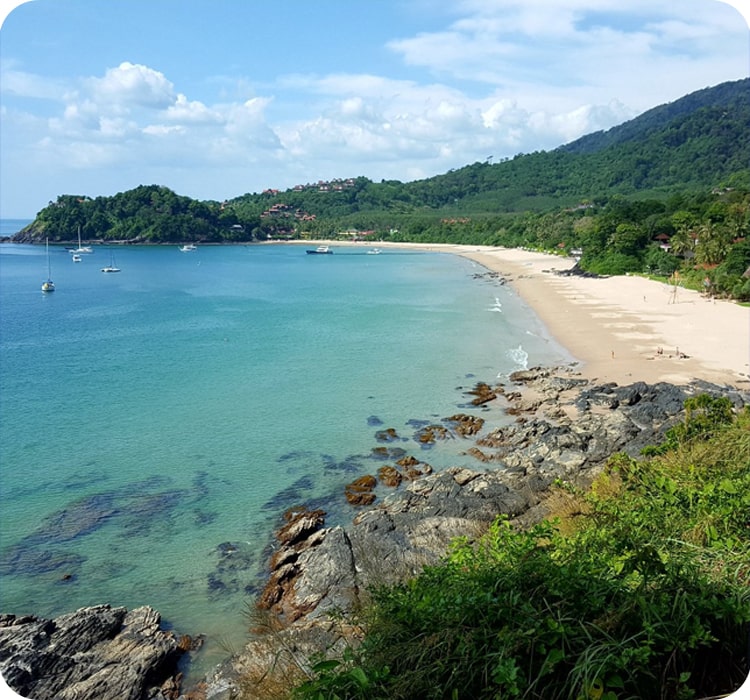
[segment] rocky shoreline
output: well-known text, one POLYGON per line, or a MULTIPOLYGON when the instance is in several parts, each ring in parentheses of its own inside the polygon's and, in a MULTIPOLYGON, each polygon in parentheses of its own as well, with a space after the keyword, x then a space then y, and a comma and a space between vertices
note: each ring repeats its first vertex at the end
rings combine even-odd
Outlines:
POLYGON ((191 638, 163 630, 159 613, 146 605, 130 611, 100 604, 49 620, 37 617, 0 614, 0 671, 7 685, 21 695, 38 700, 141 700, 147 698, 176 700, 180 693, 181 675, 178 669, 179 658, 196 644, 191 638))
MULTIPOLYGON (((658 443, 667 429, 681 419, 685 398, 702 393, 728 397, 737 408, 750 403, 750 392, 700 381, 684 386, 638 382, 625 386, 592 383, 568 369, 534 369, 512 374, 508 386, 490 387, 493 394, 507 401, 507 412, 517 417, 515 424, 490 431, 476 440, 466 452, 488 467, 480 470, 456 467, 400 479, 400 486, 380 501, 363 507, 349 526, 325 527, 325 512, 302 507, 286 512, 284 525, 278 530, 267 583, 258 600, 258 628, 244 650, 217 668, 194 692, 207 700, 269 697, 274 686, 282 686, 291 678, 303 678, 313 658, 323 653, 340 651, 345 644, 357 643, 358 630, 348 615, 366 598, 368 587, 414 576, 424 565, 438 562, 454 536, 478 536, 500 513, 524 527, 547 516, 550 487, 559 480, 584 486, 599 472, 610 455, 621 451, 636 457, 646 445, 658 443)), ((457 422, 445 419, 455 432, 457 422)))
POLYGON ((267 698, 291 679, 304 677, 312 657, 357 642, 358 632, 348 616, 366 597, 369 586, 400 580, 439 560, 455 536, 477 537, 501 513, 524 527, 547 516, 550 487, 560 480, 584 486, 598 473, 609 456, 620 451, 636 456, 644 446, 657 443, 668 428, 680 419, 685 398, 702 393, 728 397, 737 408, 750 403, 750 391, 698 381, 684 386, 638 382, 624 386, 588 381, 569 368, 539 368, 513 373, 506 384, 479 385, 471 392, 474 406, 501 400, 516 423, 481 433, 481 420, 471 414, 456 414, 423 432, 424 440, 438 440, 447 435, 467 439, 467 454, 480 468, 453 467, 433 474, 429 466, 410 457, 355 480, 346 489, 347 500, 359 507, 351 524, 326 527, 324 510, 301 505, 286 511, 271 554, 266 584, 257 601, 253 632, 244 650, 224 662, 206 679, 188 690, 180 690, 179 661, 182 654, 195 646, 194 640, 160 629, 158 613, 146 607, 131 611, 105 606, 84 609, 51 621, 0 614, 0 672, 11 686, 40 700, 48 698, 104 699, 113 698, 182 698, 186 700, 229 700, 235 698, 267 698), (379 501, 373 493, 374 485, 392 489, 379 501))

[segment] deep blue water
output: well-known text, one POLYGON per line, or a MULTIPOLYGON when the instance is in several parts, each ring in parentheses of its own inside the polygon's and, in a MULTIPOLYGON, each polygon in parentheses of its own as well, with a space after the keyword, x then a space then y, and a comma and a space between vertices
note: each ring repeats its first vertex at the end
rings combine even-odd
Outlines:
MULTIPOLYGON (((481 275, 484 269, 456 255, 386 249, 380 256, 366 255, 367 248, 338 248, 331 256, 306 256, 303 247, 292 245, 204 247, 184 254, 175 247, 98 247, 79 264, 60 246, 49 249, 55 293, 40 292, 47 265, 44 247, 0 244, 0 611, 54 615, 89 604, 152 605, 181 632, 208 635, 199 669, 215 662, 244 639, 243 608, 265 564, 264 551, 284 509, 305 500, 323 503, 333 524, 354 515, 342 499, 343 486, 357 476, 374 472, 382 463, 373 458, 376 430, 393 426, 402 438, 398 446, 439 469, 457 463, 478 466, 462 453, 469 445, 455 440, 425 452, 413 438, 415 421, 433 421, 465 409, 465 390, 524 366, 566 361, 565 352, 546 338, 540 323, 511 290, 481 275), (221 552, 228 541, 240 549, 230 560, 221 552), (121 273, 101 273, 113 255, 121 273)), ((482 414, 492 422, 507 420, 498 409, 482 414)))

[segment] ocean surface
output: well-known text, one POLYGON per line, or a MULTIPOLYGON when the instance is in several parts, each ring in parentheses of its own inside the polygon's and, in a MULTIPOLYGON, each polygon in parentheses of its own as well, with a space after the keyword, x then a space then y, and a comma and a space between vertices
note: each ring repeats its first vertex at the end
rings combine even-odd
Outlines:
MULTIPOLYGON (((518 368, 571 360, 519 298, 473 262, 452 254, 388 249, 370 256, 367 247, 334 247, 334 255, 310 256, 298 245, 206 246, 185 254, 176 247, 97 247, 78 264, 63 247, 51 246, 49 259, 56 292, 45 295, 40 287, 48 273, 44 246, 1 244, 0 249, 0 611, 48 616, 103 602, 130 607, 152 604, 179 633, 204 634, 207 640, 190 673, 194 677, 242 646, 248 624, 244 612, 261 581, 273 533, 285 508, 305 502, 326 508, 329 525, 350 520, 355 512, 343 499, 344 484, 385 464, 374 456, 378 430, 393 427, 401 439, 394 445, 439 469, 455 464, 480 466, 462 453, 472 444, 457 438, 424 450, 413 438, 418 427, 464 410, 480 412, 492 426, 508 421, 500 409, 467 408, 467 392, 479 381, 492 382, 518 368), (99 270, 113 260, 121 272, 107 275, 99 270)), ((4 222, 3 233, 12 233, 27 222, 4 222)))

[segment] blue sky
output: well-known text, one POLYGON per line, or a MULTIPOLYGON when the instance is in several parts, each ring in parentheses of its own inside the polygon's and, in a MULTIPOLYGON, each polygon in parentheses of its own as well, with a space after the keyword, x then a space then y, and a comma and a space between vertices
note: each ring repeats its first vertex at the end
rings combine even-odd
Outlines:
POLYGON ((695 90, 750 74, 750 31, 744 17, 749 0, 637 0, 214 0, 0 0, 5 17, 0 34, 0 218, 30 218, 60 194, 111 195, 142 184, 160 184, 194 198, 221 200, 252 192, 339 177, 410 180, 428 177, 475 161, 552 148, 590 132, 610 127, 695 90))

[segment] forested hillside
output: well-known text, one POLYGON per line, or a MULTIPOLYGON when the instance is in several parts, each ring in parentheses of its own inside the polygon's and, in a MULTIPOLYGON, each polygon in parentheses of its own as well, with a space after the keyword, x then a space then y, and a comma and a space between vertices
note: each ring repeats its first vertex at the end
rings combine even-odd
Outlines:
POLYGON ((750 207, 750 78, 700 90, 670 104, 663 105, 608 131, 591 134, 552 151, 520 155, 497 163, 479 162, 431 178, 405 183, 393 180, 376 183, 364 177, 302 184, 284 191, 269 190, 219 202, 202 202, 178 195, 163 186, 144 186, 110 197, 63 195, 40 212, 33 223, 13 238, 18 241, 74 241, 79 227, 85 241, 118 241, 132 243, 216 243, 295 238, 334 238, 343 233, 364 239, 525 246, 570 253, 581 250, 581 267, 604 275, 643 271, 666 275, 678 270, 713 293, 750 299, 750 280, 742 276, 750 265, 747 237, 750 207))

